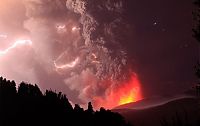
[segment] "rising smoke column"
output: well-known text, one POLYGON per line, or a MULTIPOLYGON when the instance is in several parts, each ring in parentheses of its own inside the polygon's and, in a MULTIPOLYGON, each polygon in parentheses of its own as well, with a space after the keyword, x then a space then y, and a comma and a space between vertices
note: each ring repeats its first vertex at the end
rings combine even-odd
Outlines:
POLYGON ((88 55, 93 57, 94 61, 91 63, 94 63, 92 69, 88 68, 87 69, 91 77, 87 76, 87 80, 88 85, 83 87, 80 91, 80 96, 81 96, 94 100, 97 106, 105 103, 104 105, 111 108, 117 105, 138 100, 142 98, 140 90, 140 83, 136 74, 132 70, 129 63, 127 52, 123 46, 124 42, 124 36, 119 32, 129 32, 128 25, 123 17, 123 13, 125 8, 125 1, 121 0, 106 0, 102 1, 98 0, 67 0, 67 6, 68 8, 81 16, 80 20, 82 25, 82 35, 85 41, 85 45, 89 51, 88 55), (121 94, 121 92, 130 92, 127 94, 121 94))
MULTIPOLYGON (((78 92, 79 101, 71 101, 85 104, 89 101, 92 101, 96 107, 105 106, 103 107, 111 108, 118 105, 138 100, 141 98, 140 83, 136 74, 133 70, 126 50, 123 45, 124 45, 126 39, 123 32, 129 32, 128 25, 123 16, 125 7, 125 2, 122 0, 106 0, 102 1, 98 0, 25 0, 26 14, 28 18, 25 22, 24 26, 30 33, 31 38, 33 42, 32 46, 35 52, 37 63, 43 71, 43 77, 53 73, 55 80, 64 81, 65 86, 69 87, 72 92, 78 92)), ((40 79, 41 74, 36 70, 36 75, 39 83, 43 83, 40 79)), ((67 94, 70 92, 64 92, 67 94)))

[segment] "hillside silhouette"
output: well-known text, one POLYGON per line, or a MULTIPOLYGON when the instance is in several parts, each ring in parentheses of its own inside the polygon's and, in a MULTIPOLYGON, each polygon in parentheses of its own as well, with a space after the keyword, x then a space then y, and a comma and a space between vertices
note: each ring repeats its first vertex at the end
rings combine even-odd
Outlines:
MULTIPOLYGON (((200 126, 200 103, 198 98, 196 97, 187 97, 185 98, 175 99, 166 103, 162 104, 156 104, 156 106, 147 107, 143 108, 139 108, 135 107, 133 103, 127 104, 124 106, 117 107, 117 108, 111 111, 118 112, 126 118, 131 123, 137 126, 200 126)), ((135 103, 135 104, 139 104, 137 103, 135 103)))
POLYGON ((51 90, 46 90, 44 94, 41 91, 37 85, 33 85, 22 82, 17 89, 14 81, 7 80, 4 78, 0 77, 0 126, 15 126, 13 125, 22 126, 35 126, 42 125, 49 126, 47 125, 66 126, 131 126, 124 119, 120 114, 112 112, 103 108, 98 111, 93 110, 93 107, 91 102, 88 103, 88 108, 85 110, 77 104, 73 108, 65 95, 61 93, 62 92, 57 93, 51 90))

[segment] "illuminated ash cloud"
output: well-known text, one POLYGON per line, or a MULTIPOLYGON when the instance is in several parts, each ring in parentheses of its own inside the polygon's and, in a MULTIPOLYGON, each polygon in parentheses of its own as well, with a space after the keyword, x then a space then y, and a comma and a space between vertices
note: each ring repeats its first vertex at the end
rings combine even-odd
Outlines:
POLYGON ((22 81, 22 80, 28 82, 37 82, 37 78, 35 76, 33 67, 34 65, 34 51, 32 48, 32 41, 28 39, 18 39, 20 40, 6 41, 9 43, 8 46, 3 47, 5 48, 0 49, 0 75, 12 79, 16 80, 18 83, 22 81))
MULTIPOLYGON (((109 97, 115 90, 117 88, 122 86, 125 82, 129 80, 133 74, 132 68, 129 62, 127 52, 124 45, 127 42, 123 41, 126 40, 123 32, 129 32, 128 24, 123 16, 125 9, 125 5, 126 3, 122 0, 103 0, 105 1, 97 0, 67 0, 67 4, 68 9, 80 15, 80 22, 82 25, 82 37, 84 38, 84 42, 88 52, 86 59, 90 64, 91 66, 83 70, 81 74, 72 77, 66 80, 67 83, 75 83, 81 78, 82 78, 79 83, 86 81, 85 84, 79 85, 71 85, 72 89, 79 89, 80 93, 80 97, 89 100, 94 100, 94 102, 98 102, 97 98, 102 100, 105 102, 109 102, 113 97, 109 97)), ((120 103, 116 103, 116 105, 120 103)), ((113 105, 109 105, 110 107, 113 105)), ((114 99, 119 100, 120 99, 114 99)))
MULTIPOLYGON (((65 2, 67 1, 63 0, 50 0, 46 1, 42 0, 26 0, 25 2, 26 10, 26 14, 28 18, 28 20, 26 20, 24 25, 26 29, 30 32, 32 40, 33 40, 33 48, 34 48, 37 55, 37 58, 41 67, 45 69, 46 72, 51 73, 57 71, 57 67, 60 68, 60 66, 63 66, 72 62, 77 58, 79 54, 77 53, 79 49, 79 45, 82 45, 81 41, 81 37, 79 31, 79 26, 78 19, 76 14, 72 14, 67 10, 65 2)), ((64 73, 68 73, 70 72, 66 72, 64 73)))
MULTIPOLYGON (((59 80, 61 83, 60 88, 65 86, 71 89, 64 93, 70 94, 70 92, 77 92, 77 96, 80 100, 75 100, 71 97, 72 102, 78 102, 84 104, 90 101, 94 102, 96 107, 103 105, 110 108, 118 105, 122 103, 138 100, 140 96, 139 93, 140 87, 137 76, 133 71, 125 46, 124 46, 126 38, 124 35, 129 29, 128 24, 123 16, 124 14, 125 4, 124 0, 45 0, 25 0, 26 12, 27 19, 24 24, 24 26, 30 33, 31 38, 33 42, 32 47, 35 53, 37 64, 37 68, 35 68, 37 79, 42 85, 45 85, 43 80, 47 80, 47 83, 51 83, 49 79, 53 76, 53 80, 59 80), (134 95, 134 99, 128 98, 134 95), (113 101, 112 104, 108 102, 113 101), (125 91, 126 93, 121 93, 125 91)), ((52 88, 59 87, 57 84, 51 85, 52 88)))
POLYGON ((88 49, 89 47, 89 52, 91 56, 94 59, 99 59, 99 63, 95 65, 97 69, 96 76, 100 79, 109 79, 106 77, 110 76, 110 77, 113 81, 118 80, 122 80, 126 79, 127 76, 125 75, 123 70, 125 69, 127 74, 127 62, 128 64, 126 51, 123 47, 123 44, 125 44, 125 42, 121 41, 120 38, 123 37, 120 33, 120 32, 125 31, 127 25, 124 19, 123 18, 123 1, 119 0, 108 0, 104 1, 92 0, 68 0, 67 3, 67 7, 76 13, 77 13, 81 16, 80 20, 82 25, 82 34, 85 41, 85 45, 88 49), (120 75, 122 77, 119 77, 119 73, 120 75))

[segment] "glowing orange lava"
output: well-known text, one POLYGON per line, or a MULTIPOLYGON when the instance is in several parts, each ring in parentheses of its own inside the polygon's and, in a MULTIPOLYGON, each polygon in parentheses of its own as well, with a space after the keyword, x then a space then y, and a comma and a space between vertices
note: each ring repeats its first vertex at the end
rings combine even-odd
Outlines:
POLYGON ((106 108, 111 109, 115 107, 120 105, 129 103, 131 102, 135 102, 142 99, 141 85, 136 74, 133 74, 130 79, 130 80, 125 83, 121 84, 120 85, 113 88, 111 88, 108 90, 106 96, 105 94, 105 99, 99 98, 95 98, 96 103, 97 107, 102 107, 102 106, 106 108))
POLYGON ((141 98, 141 93, 140 84, 137 78, 136 77, 132 77, 130 83, 129 81, 126 85, 125 83, 124 86, 118 89, 118 91, 120 95, 119 97, 120 97, 119 103, 118 104, 120 105, 136 101, 141 100, 142 96, 141 98))

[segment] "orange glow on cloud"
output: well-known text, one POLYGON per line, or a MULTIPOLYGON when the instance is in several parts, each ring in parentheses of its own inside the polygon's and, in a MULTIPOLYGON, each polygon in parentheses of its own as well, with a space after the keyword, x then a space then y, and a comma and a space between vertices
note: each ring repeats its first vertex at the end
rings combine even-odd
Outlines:
POLYGON ((106 95, 104 99, 98 97, 94 99, 95 106, 100 107, 104 107, 110 109, 114 108, 115 107, 120 105, 129 103, 134 102, 135 102, 142 99, 142 94, 140 81, 138 79, 137 75, 133 74, 130 79, 130 80, 125 83, 121 84, 120 85, 109 90, 106 95))

